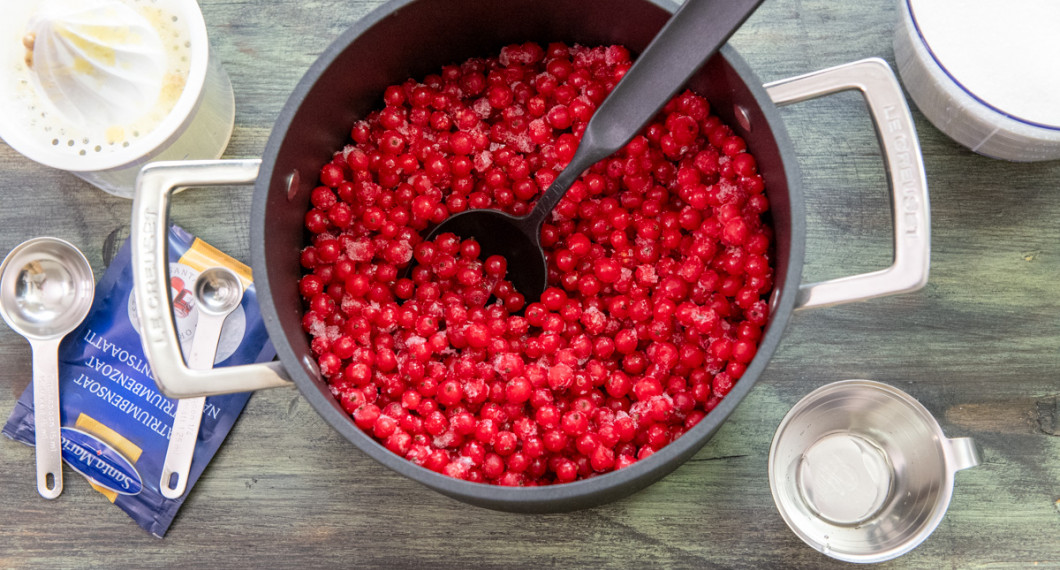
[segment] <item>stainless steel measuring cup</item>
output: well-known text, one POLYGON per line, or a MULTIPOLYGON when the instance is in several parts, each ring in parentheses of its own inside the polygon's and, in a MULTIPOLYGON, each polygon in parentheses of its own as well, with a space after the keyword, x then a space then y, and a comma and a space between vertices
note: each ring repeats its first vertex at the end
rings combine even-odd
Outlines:
POLYGON ((33 391, 36 467, 38 493, 52 500, 61 494, 63 486, 62 471, 59 392, 57 351, 61 340, 78 326, 88 314, 94 296, 95 282, 90 264, 78 249, 64 240, 50 237, 39 237, 24 242, 12 250, 0 265, 0 315, 9 326, 29 341, 33 355, 33 391))
POLYGON ((771 491, 778 508, 787 525, 807 544, 833 558, 851 562, 878 562, 895 558, 915 548, 933 532, 945 514, 952 495, 955 472, 980 464, 979 454, 971 438, 946 438, 932 414, 908 394, 891 386, 870 380, 847 380, 826 385, 805 396, 789 411, 777 430, 770 449, 768 466, 771 491))

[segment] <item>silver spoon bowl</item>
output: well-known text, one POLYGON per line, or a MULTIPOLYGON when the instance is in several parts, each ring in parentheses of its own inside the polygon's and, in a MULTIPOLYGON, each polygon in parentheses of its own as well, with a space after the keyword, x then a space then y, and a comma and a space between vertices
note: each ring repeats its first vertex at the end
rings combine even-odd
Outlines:
POLYGON ((50 237, 41 237, 26 241, 12 250, 0 265, 0 315, 9 326, 29 341, 33 356, 33 392, 37 485, 39 493, 46 498, 53 499, 62 493, 61 441, 57 352, 61 340, 81 323, 87 315, 94 297, 95 281, 90 264, 78 249, 66 241, 50 237))

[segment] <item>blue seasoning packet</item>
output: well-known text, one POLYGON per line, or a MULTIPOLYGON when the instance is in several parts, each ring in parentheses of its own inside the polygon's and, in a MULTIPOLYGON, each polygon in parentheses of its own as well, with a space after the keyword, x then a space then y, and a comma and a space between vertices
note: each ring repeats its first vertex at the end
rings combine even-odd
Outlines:
MULTIPOLYGON (((153 373, 142 348, 135 311, 130 244, 127 240, 97 285, 92 309, 81 326, 65 338, 59 349, 59 371, 63 458, 68 465, 89 479, 90 484, 154 536, 163 537, 184 500, 224 440, 249 398, 251 393, 207 397, 185 494, 177 499, 167 499, 160 493, 159 484, 177 401, 165 397, 156 386, 153 373)), ((187 359, 198 315, 191 289, 200 271, 218 265, 231 268, 242 277, 246 290, 241 305, 226 319, 218 346, 215 367, 270 361, 275 355, 259 312, 249 268, 179 228, 169 228, 170 288, 181 346, 187 359)), ((2 433, 13 440, 34 444, 32 383, 21 396, 2 433)))

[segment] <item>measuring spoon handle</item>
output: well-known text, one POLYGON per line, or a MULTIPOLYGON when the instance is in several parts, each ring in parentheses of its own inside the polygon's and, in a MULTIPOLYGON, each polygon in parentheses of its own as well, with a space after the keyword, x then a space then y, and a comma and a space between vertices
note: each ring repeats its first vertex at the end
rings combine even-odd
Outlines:
MULTIPOLYGON (((178 399, 173 425, 160 479, 160 491, 165 498, 178 499, 186 489, 202 416, 205 404, 205 397, 178 399)), ((200 312, 193 338, 188 360, 189 368, 195 370, 207 370, 213 367, 218 341, 226 317, 200 312)))
POLYGON ((217 315, 200 312, 193 336, 191 348, 189 352, 188 363, 189 368, 197 370, 207 370, 212 369, 222 328, 227 315, 217 315))
POLYGON ((178 399, 171 435, 164 462, 160 482, 160 491, 165 498, 177 499, 186 491, 191 462, 193 457, 202 415, 205 405, 205 397, 178 399))
POLYGON ((37 486, 39 494, 48 499, 56 499, 61 493, 63 488, 58 370, 58 349, 61 339, 50 340, 30 340, 33 362, 33 390, 37 486))

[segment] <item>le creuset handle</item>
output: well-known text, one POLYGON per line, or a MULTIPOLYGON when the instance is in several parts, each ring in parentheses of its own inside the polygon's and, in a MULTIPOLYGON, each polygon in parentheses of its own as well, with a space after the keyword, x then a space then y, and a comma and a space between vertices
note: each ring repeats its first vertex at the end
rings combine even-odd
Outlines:
POLYGON ((175 161, 150 163, 143 168, 138 178, 133 207, 131 235, 134 284, 143 347, 155 373, 156 382, 161 391, 170 398, 191 398, 293 385, 280 362, 273 362, 200 370, 192 370, 186 366, 178 343, 169 292, 168 257, 168 221, 171 196, 187 187, 252 184, 258 176, 260 159, 238 160, 175 161))
POLYGON ((922 154, 910 111, 895 75, 889 65, 880 58, 870 58, 771 83, 765 85, 768 94, 778 106, 799 102, 846 90, 859 90, 865 98, 880 143, 892 196, 894 243, 894 262, 887 269, 815 283, 801 284, 796 300, 796 309, 827 306, 914 291, 923 287, 928 279, 930 255, 930 225, 928 193, 922 154))

